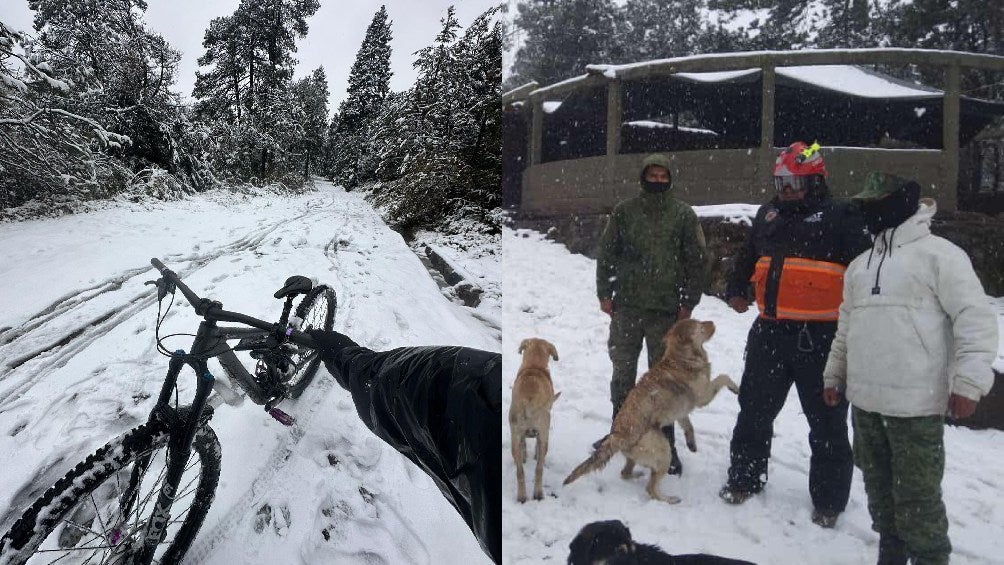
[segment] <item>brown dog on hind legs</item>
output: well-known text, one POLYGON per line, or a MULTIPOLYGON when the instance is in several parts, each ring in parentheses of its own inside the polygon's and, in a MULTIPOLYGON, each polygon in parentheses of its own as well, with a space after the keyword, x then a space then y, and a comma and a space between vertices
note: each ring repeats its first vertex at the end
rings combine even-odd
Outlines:
POLYGON ((712 322, 686 319, 675 323, 664 338, 667 346, 663 358, 642 377, 629 394, 613 423, 611 433, 600 442, 597 449, 565 479, 564 484, 568 484, 589 472, 602 469, 617 452, 623 453, 628 460, 620 475, 625 479, 633 478, 635 464, 650 468, 651 474, 646 490, 651 498, 671 503, 680 503, 679 497, 666 497, 659 492, 658 485, 669 469, 671 458, 670 445, 660 428, 678 421, 684 431, 688 448, 693 452, 697 449, 693 427, 689 419, 691 412, 710 403, 721 388, 726 388, 738 395, 739 388, 726 374, 710 379, 710 365, 704 345, 714 333, 715 327, 712 322))
POLYGON ((509 417, 511 433, 512 455, 516 465, 517 483, 517 500, 522 503, 526 501, 525 473, 524 468, 527 459, 526 438, 535 438, 536 442, 535 449, 534 500, 543 499, 542 477, 548 445, 552 405, 561 393, 555 393, 548 366, 549 358, 558 361, 558 354, 554 345, 543 339, 529 338, 522 341, 518 350, 523 356, 513 387, 509 417))

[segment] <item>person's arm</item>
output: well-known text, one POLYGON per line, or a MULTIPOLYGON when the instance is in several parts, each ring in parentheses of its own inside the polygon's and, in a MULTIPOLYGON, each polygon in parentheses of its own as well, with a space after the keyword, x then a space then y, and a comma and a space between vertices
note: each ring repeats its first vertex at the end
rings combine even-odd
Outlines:
POLYGON ((617 285, 616 276, 616 266, 621 252, 620 215, 620 208, 615 208, 609 218, 600 240, 597 255, 596 282, 596 290, 597 296, 601 303, 612 300, 617 285))
POLYGON ((414 347, 378 352, 357 345, 344 335, 333 332, 311 331, 311 336, 322 345, 320 351, 326 366, 341 386, 350 392, 359 417, 368 428, 430 475, 447 499, 458 511, 474 533, 485 552, 498 564, 501 560, 501 354, 460 347, 414 347))
POLYGON ((860 211, 854 205, 846 204, 841 223, 842 231, 840 256, 837 261, 846 265, 863 252, 869 249, 872 245, 872 238, 864 224, 860 211))
POLYGON ((824 386, 824 402, 830 406, 836 406, 839 402, 841 396, 846 388, 847 370, 847 337, 853 301, 852 288, 848 281, 851 267, 845 272, 842 301, 839 310, 839 315, 837 329, 830 348, 823 374, 824 386))
POLYGON ((954 414, 958 417, 970 416, 981 396, 988 394, 994 382, 992 364, 996 357, 998 345, 998 327, 995 313, 972 266, 969 257, 962 250, 952 244, 947 252, 939 253, 936 258, 936 290, 939 302, 951 321, 954 338, 955 375, 948 375, 951 379, 950 391, 953 397, 961 397, 971 403, 960 402, 953 398, 953 403, 968 404, 969 414, 954 414))
POLYGON ((681 311, 687 313, 687 318, 699 302, 705 289, 707 277, 705 260, 706 248, 706 243, 703 231, 696 213, 687 205, 683 213, 679 255, 680 274, 679 287, 679 307, 681 311))
POLYGON ((755 244, 757 232, 762 221, 763 212, 766 206, 762 206, 753 221, 743 248, 735 259, 727 277, 726 294, 726 300, 734 309, 733 299, 740 299, 748 308, 748 296, 750 281, 754 271, 756 263, 759 258, 755 244))

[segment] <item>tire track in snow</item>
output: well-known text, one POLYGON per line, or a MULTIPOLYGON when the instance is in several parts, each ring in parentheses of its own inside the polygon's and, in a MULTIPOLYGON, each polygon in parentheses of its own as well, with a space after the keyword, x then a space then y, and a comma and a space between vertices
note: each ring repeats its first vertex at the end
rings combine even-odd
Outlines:
MULTIPOLYGON (((0 364, 4 375, 0 380, 3 386, 0 390, 0 414, 16 406, 21 396, 49 371, 60 368, 76 355, 117 327, 156 302, 155 296, 146 290, 109 309, 92 316, 83 324, 73 324, 69 330, 59 326, 62 319, 79 308, 84 308, 97 298, 118 291, 130 280, 137 276, 153 271, 152 275, 157 276, 152 266, 131 269, 86 289, 66 295, 30 317, 23 325, 3 333, 5 341, 0 353, 0 364), (44 345, 24 348, 15 347, 17 339, 36 335, 32 332, 44 333, 39 339, 44 345), (54 337, 45 336, 45 326, 50 323, 57 326, 52 332, 54 337)), ((195 253, 185 256, 178 254, 168 255, 170 263, 189 263, 188 267, 176 271, 183 281, 211 262, 224 256, 258 249, 263 241, 283 225, 304 219, 315 210, 320 199, 312 199, 304 204, 297 216, 273 222, 234 241, 204 253, 195 253)))
POLYGON ((127 270, 125 273, 89 287, 69 293, 57 299, 52 303, 28 318, 21 326, 6 328, 0 334, 0 347, 14 341, 81 304, 108 292, 119 290, 125 282, 138 274, 148 271, 147 266, 142 268, 127 270))
MULTIPOLYGON (((265 494, 287 486, 281 473, 288 463, 295 448, 305 435, 305 431, 314 420, 323 401, 334 387, 335 381, 322 366, 313 383, 297 401, 297 409, 302 404, 306 404, 306 416, 298 409, 296 413, 297 422, 289 434, 289 441, 278 445, 269 456, 263 470, 247 488, 237 501, 217 523, 213 529, 201 531, 186 556, 186 562, 201 563, 211 558, 222 541, 229 538, 245 517, 254 515, 257 505, 265 494)), ((335 324, 344 329, 353 316, 353 301, 338 271, 337 255, 341 237, 349 223, 349 216, 334 209, 336 199, 332 197, 323 210, 342 220, 335 230, 335 234, 323 248, 323 254, 332 264, 333 281, 321 281, 331 285, 336 294, 337 309, 335 315, 335 324)))
POLYGON ((234 530, 246 517, 254 515, 256 506, 265 493, 269 493, 286 484, 285 478, 281 473, 288 463, 296 447, 318 414, 322 402, 334 387, 334 378, 321 369, 313 382, 297 401, 297 408, 306 401, 306 411, 295 410, 296 422, 289 432, 288 442, 280 442, 268 457, 262 471, 251 483, 237 500, 211 530, 205 529, 200 532, 186 556, 186 563, 202 563, 212 556, 221 541, 230 537, 234 530))

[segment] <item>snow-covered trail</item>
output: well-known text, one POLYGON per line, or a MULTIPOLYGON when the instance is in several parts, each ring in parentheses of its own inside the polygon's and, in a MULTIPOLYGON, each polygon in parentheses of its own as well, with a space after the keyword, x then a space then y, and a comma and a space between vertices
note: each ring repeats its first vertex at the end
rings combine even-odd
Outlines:
MULTIPOLYGON (((201 295, 222 301, 226 308, 266 319, 277 319, 282 303, 270 296, 290 274, 305 275, 334 286, 338 299, 335 328, 378 350, 407 345, 458 344, 498 351, 497 333, 480 322, 470 311, 445 299, 416 256, 361 197, 321 183, 319 191, 288 198, 239 198, 220 194, 177 202, 120 206, 67 218, 0 226, 0 250, 3 291, 0 295, 0 455, 6 463, 0 482, 0 526, 6 526, 38 492, 105 441, 145 420, 166 371, 166 359, 156 353, 153 335, 157 306, 147 281, 157 277, 148 260, 158 256, 201 295)), ((223 469, 215 503, 186 561, 192 563, 401 563, 486 562, 482 552, 464 524, 426 476, 359 424, 349 397, 323 371, 300 399, 280 406, 298 420, 294 427, 286 429, 249 401, 236 408, 221 406, 212 423, 223 445, 223 469)), ((179 295, 160 335, 196 330, 198 321, 191 308, 179 295)), ((189 347, 192 337, 178 336, 167 341, 170 349, 189 347)), ((182 395, 192 390, 192 380, 182 373, 182 395)))
MULTIPOLYGON (((504 282, 503 391, 505 406, 511 401, 511 386, 519 363, 518 344, 525 337, 543 337, 555 343, 561 360, 550 364, 556 390, 562 393, 553 408, 552 427, 544 476, 545 500, 517 504, 508 420, 503 417, 503 563, 565 562, 569 543, 583 525, 596 520, 619 519, 626 523, 637 541, 658 544, 671 553, 708 552, 763 564, 815 564, 852 565, 875 562, 878 537, 871 529, 860 472, 855 469, 849 506, 834 530, 824 530, 810 523, 812 507, 808 492, 808 430, 794 387, 775 425, 769 483, 764 492, 738 508, 726 505, 716 495, 726 477, 730 441, 738 410, 737 397, 725 391, 691 416, 699 450, 694 454, 681 447, 684 476, 666 478, 661 485, 662 493, 683 498, 677 506, 650 500, 644 490, 647 476, 629 482, 619 479, 623 458, 618 454, 603 471, 584 476, 571 485, 562 486, 562 479, 591 452, 590 444, 610 430, 609 386, 611 369, 606 343, 610 320, 599 310, 595 295, 595 262, 547 240, 533 231, 503 231, 504 282)), ((999 503, 1004 490, 1003 432, 946 428, 947 466, 943 485, 956 564, 1004 564, 1004 510, 999 503)), ((704 296, 693 317, 716 322, 717 332, 707 346, 714 374, 725 372, 740 382, 747 332, 756 315, 755 310, 739 316, 716 298, 704 296)))

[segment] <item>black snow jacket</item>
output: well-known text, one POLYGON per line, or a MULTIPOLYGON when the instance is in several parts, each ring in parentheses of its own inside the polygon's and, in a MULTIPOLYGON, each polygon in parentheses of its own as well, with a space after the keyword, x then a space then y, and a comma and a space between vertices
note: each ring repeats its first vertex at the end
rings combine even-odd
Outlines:
POLYGON ((728 278, 726 299, 737 296, 747 298, 754 269, 759 258, 765 256, 772 258, 766 290, 765 311, 772 316, 777 304, 777 294, 783 261, 777 259, 784 257, 795 257, 848 265, 857 255, 871 247, 871 239, 856 208, 847 201, 830 198, 823 187, 821 193, 807 195, 806 200, 792 209, 784 209, 776 198, 760 208, 754 220, 744 249, 738 257, 728 278))
POLYGON ((358 415, 369 429, 425 471, 437 484, 445 497, 457 510, 472 530, 484 551, 498 564, 501 560, 501 354, 461 347, 410 347, 378 352, 360 346, 342 333, 315 331, 308 332, 322 346, 319 350, 326 366, 341 386, 351 393, 358 415))

